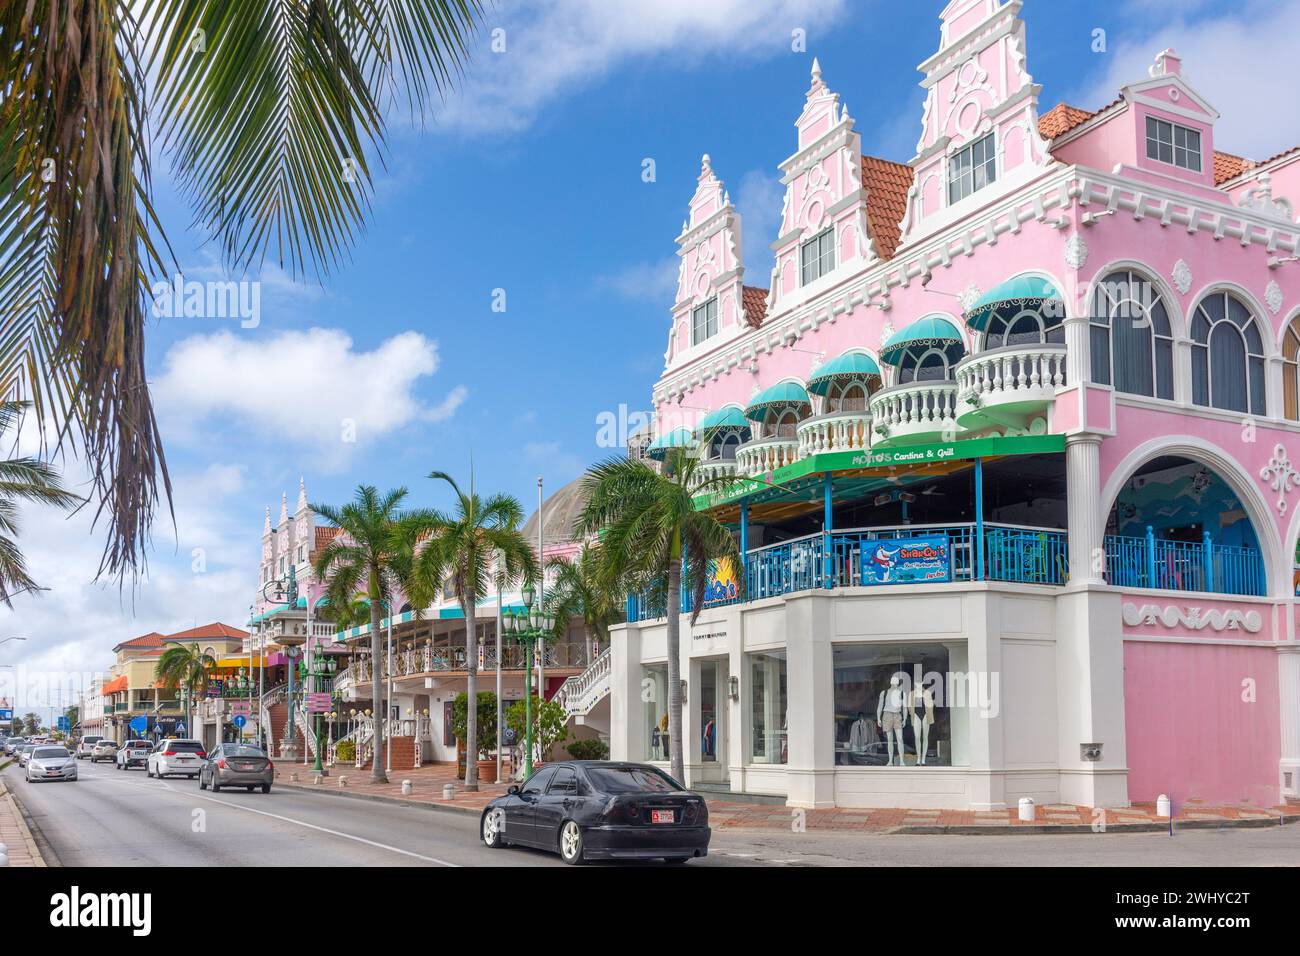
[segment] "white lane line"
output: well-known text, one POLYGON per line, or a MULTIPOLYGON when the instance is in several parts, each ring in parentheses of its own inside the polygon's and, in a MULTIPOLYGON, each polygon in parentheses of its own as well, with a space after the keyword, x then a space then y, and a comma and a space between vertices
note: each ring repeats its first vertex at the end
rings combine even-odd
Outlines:
MULTIPOLYGON (((396 847, 286 816, 232 803, 199 793, 178 791, 172 788, 166 780, 161 780, 164 789, 176 796, 196 798, 234 809, 267 817, 391 852, 425 861, 445 867, 459 867, 457 864, 396 847)), ((135 787, 151 787, 150 784, 124 780, 120 781, 105 777, 109 781, 135 787)))

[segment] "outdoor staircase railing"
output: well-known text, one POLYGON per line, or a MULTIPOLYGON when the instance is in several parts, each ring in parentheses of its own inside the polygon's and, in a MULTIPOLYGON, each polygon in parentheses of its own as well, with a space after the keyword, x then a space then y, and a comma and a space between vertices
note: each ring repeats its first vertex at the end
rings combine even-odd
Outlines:
POLYGON ((591 711, 598 702, 609 694, 611 685, 612 659, 611 648, 606 648, 581 674, 570 677, 564 682, 554 698, 562 706, 569 717, 584 716, 591 711))

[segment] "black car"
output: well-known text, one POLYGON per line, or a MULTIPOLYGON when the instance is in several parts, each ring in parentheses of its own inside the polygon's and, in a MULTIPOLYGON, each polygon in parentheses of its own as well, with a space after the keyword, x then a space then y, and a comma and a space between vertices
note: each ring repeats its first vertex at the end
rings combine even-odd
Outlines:
POLYGON ((481 818, 480 831, 484 844, 493 849, 516 844, 557 852, 566 863, 577 864, 599 859, 663 859, 669 863, 682 863, 694 857, 706 857, 711 834, 705 799, 687 790, 658 768, 640 764, 604 761, 569 761, 546 765, 520 786, 511 786, 506 794, 489 802, 481 818))

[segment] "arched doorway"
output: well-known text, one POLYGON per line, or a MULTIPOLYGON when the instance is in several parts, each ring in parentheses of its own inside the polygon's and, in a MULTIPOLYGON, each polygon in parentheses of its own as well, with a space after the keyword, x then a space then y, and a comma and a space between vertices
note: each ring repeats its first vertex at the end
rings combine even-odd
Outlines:
POLYGON ((1179 455, 1164 455, 1151 460, 1133 471, 1118 489, 1107 520, 1105 532, 1106 580, 1115 586, 1247 595, 1267 594, 1266 565, 1258 534, 1239 495, 1219 473, 1204 463, 1179 455))

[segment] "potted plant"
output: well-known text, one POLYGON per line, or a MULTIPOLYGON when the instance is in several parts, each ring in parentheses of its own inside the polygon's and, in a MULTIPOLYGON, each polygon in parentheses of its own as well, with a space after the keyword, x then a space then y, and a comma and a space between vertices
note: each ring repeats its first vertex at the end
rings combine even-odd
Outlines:
MULTIPOLYGON (((477 694, 476 732, 477 742, 475 756, 479 780, 496 780, 495 759, 492 752, 496 742, 497 722, 497 699, 495 693, 482 691, 477 694)), ((468 721, 468 694, 462 691, 453 701, 453 732, 459 741, 465 741, 468 721)))

